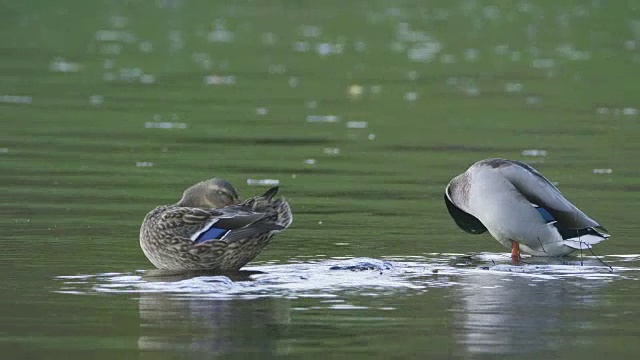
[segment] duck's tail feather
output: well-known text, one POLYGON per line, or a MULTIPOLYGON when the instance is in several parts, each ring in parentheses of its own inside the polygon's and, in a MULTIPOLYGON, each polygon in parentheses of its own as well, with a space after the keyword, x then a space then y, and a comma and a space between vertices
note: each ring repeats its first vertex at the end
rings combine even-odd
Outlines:
POLYGON ((239 240, 257 237, 267 233, 274 233, 279 232, 287 228, 292 222, 292 214, 288 202, 283 198, 271 201, 267 206, 262 209, 265 213, 264 217, 242 228, 232 230, 225 234, 221 239, 230 243, 239 240))
POLYGON ((279 189, 279 186, 275 186, 267 190, 261 197, 263 197, 267 199, 269 201, 271 201, 274 196, 275 196, 279 189))
POLYGON ((274 209, 277 215, 275 223, 283 227, 283 229, 289 227, 293 220, 293 216, 288 202, 284 198, 280 198, 272 203, 274 209))
POLYGON ((279 190, 278 186, 269 189, 262 195, 250 198, 238 205, 243 208, 255 212, 267 212, 274 202, 273 198, 279 190))
POLYGON ((238 206, 244 209, 255 212, 264 213, 265 217, 259 221, 264 222, 269 222, 274 223, 280 226, 284 229, 288 227, 292 222, 292 213, 288 202, 283 198, 273 199, 279 188, 277 187, 272 187, 262 195, 248 199, 238 206))
POLYGON ((557 228, 563 238, 565 245, 575 249, 588 249, 598 243, 607 239, 610 235, 601 227, 587 227, 589 228, 575 229, 563 229, 557 228))

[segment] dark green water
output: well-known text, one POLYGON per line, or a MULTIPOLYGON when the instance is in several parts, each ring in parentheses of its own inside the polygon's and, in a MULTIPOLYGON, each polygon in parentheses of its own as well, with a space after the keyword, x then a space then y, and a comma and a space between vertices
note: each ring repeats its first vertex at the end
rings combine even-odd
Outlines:
POLYGON ((638 352, 640 246, 637 240, 640 185, 637 157, 640 152, 640 9, 630 1, 557 2, 397 1, 235 1, 197 2, 167 1, 0 1, 0 226, 3 242, 0 260, 5 270, 0 286, 0 348, 3 358, 211 358, 215 356, 247 358, 344 358, 348 357, 395 358, 629 358, 638 352), (157 275, 138 247, 138 227, 147 211, 160 204, 175 202, 188 185, 217 175, 232 181, 245 198, 265 190, 248 184, 246 179, 278 179, 294 211, 294 223, 246 268, 260 273, 238 277, 157 275), (613 271, 588 254, 561 261, 529 260, 528 264, 512 267, 504 249, 488 235, 471 236, 454 227, 441 199, 445 184, 472 163, 487 156, 527 160, 558 185, 569 199, 607 228, 613 237, 594 249, 613 271), (524 150, 545 150, 545 156, 525 156, 524 150))

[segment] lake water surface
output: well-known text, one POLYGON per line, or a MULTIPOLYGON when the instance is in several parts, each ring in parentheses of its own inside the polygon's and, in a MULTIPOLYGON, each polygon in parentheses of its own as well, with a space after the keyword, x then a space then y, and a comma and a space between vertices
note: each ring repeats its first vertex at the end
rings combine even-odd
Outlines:
POLYGON ((5 273, 0 283, 0 348, 3 358, 121 358, 166 359, 227 357, 236 358, 633 358, 640 350, 640 244, 637 240, 640 186, 637 156, 640 152, 640 14, 632 3, 597 1, 541 6, 539 2, 489 3, 467 0, 424 4, 418 1, 192 2, 170 0, 150 2, 113 1, 3 2, 0 35, 0 230, 5 273), (441 199, 447 182, 476 161, 489 156, 525 160, 546 175, 571 201, 607 228, 613 236, 590 252, 563 259, 527 258, 513 265, 505 249, 488 235, 471 236, 455 227, 441 199), (238 274, 170 273, 154 270, 138 246, 138 228, 145 214, 157 205, 176 202, 186 186, 217 175, 235 183, 243 198, 265 191, 256 180, 277 179, 294 212, 293 225, 238 274))

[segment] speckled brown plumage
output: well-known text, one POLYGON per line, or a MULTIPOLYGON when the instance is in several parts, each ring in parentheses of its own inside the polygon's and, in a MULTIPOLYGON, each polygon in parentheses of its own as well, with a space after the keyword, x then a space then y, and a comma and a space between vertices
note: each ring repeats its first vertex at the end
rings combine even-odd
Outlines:
MULTIPOLYGON (((249 199, 241 203, 217 208, 205 208, 180 206, 189 195, 191 188, 186 191, 182 201, 177 204, 160 206, 148 213, 143 222, 140 232, 140 243, 143 251, 149 260, 159 269, 182 270, 195 270, 204 269, 218 271, 236 271, 253 259, 268 245, 275 234, 287 228, 292 223, 292 215, 287 201, 283 198, 272 199, 279 188, 275 187, 260 196, 249 199), (201 243, 194 243, 192 236, 205 228, 215 219, 230 229, 229 234, 222 239, 209 240, 201 243)), ((220 193, 220 189, 216 189, 198 192, 215 191, 220 193)))

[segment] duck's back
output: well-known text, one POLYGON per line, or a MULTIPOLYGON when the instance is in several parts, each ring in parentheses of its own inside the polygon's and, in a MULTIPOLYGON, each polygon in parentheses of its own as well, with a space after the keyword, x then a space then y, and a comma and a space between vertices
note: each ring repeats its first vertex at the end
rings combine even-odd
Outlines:
POLYGON ((286 229, 292 222, 292 214, 288 202, 282 198, 273 200, 260 197, 256 197, 247 200, 238 206, 245 211, 251 211, 265 214, 262 218, 254 223, 244 228, 236 230, 230 233, 221 240, 227 244, 227 249, 217 261, 224 264, 224 269, 238 269, 245 265, 256 257, 271 241, 275 234, 286 229))
POLYGON ((203 269, 223 271, 236 271, 253 259, 268 245, 275 234, 287 228, 292 222, 291 210, 286 200, 256 197, 239 204, 219 209, 204 209, 180 207, 173 205, 160 206, 150 212, 145 218, 140 230, 140 246, 147 257, 157 268, 178 270, 191 269, 203 269), (194 240, 194 234, 205 233, 214 226, 224 228, 224 236, 200 242, 194 240), (257 220, 243 223, 241 217, 249 218, 258 214, 257 220))

